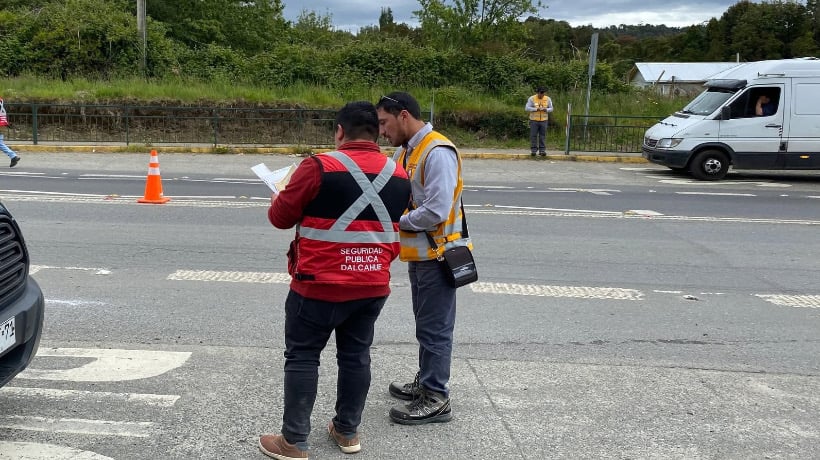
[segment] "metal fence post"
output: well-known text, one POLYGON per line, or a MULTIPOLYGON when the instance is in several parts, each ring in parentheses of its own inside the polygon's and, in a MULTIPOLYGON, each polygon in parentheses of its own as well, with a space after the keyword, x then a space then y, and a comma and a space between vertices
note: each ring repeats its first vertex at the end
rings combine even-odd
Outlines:
POLYGON ((218 109, 214 109, 213 114, 214 117, 213 120, 214 137, 213 135, 214 148, 216 148, 218 144, 219 128, 218 129, 219 121, 218 109))
POLYGON ((130 108, 127 104, 124 108, 125 118, 125 142, 127 147, 129 145, 130 137, 130 122, 129 124, 130 119, 129 114, 130 108))
POLYGON ((32 104, 32 134, 33 144, 36 145, 38 144, 38 108, 37 104, 32 104))
POLYGON ((567 112, 567 116, 565 134, 565 155, 569 155, 570 149, 570 140, 572 120, 572 104, 568 102, 567 112))

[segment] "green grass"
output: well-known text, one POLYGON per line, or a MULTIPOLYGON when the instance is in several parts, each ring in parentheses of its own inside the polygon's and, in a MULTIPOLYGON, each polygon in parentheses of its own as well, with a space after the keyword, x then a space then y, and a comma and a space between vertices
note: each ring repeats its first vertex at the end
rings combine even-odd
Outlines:
MULTIPOLYGON (((394 89, 366 86, 346 88, 342 91, 316 85, 301 83, 286 87, 265 88, 223 81, 209 82, 189 81, 176 78, 149 81, 137 78, 94 81, 84 79, 52 80, 34 76, 0 79, 0 93, 7 101, 24 102, 42 101, 68 103, 118 103, 208 105, 230 106, 245 105, 300 107, 322 109, 335 109, 352 100, 368 100, 374 102, 394 89)), ((425 112, 434 106, 435 111, 462 111, 468 113, 519 113, 524 124, 527 116, 523 109, 530 91, 524 87, 514 93, 497 95, 477 92, 466 88, 449 86, 444 88, 413 88, 405 89, 416 97, 425 112)), ((662 97, 650 90, 625 92, 627 93, 605 94, 593 91, 589 111, 590 115, 648 116, 662 117, 684 106, 689 99, 662 97)), ((553 118, 562 128, 565 123, 568 104, 572 104, 572 114, 584 115, 586 104, 586 89, 549 94, 554 104, 553 118)), ((453 131, 447 133, 457 144, 469 147, 480 146, 490 148, 523 148, 528 144, 526 139, 497 139, 479 136, 474 133, 453 131)), ((563 130, 550 131, 550 148, 563 149, 563 130)))

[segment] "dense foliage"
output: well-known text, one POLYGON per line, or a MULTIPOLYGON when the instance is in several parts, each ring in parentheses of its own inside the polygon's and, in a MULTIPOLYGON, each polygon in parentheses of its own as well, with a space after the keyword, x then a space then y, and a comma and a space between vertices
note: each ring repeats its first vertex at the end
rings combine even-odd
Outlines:
POLYGON ((136 0, 4 0, 0 16, 0 78, 44 78, 53 81, 127 81, 135 79, 184 85, 204 83, 217 87, 246 85, 261 88, 311 87, 327 89, 343 100, 370 94, 375 89, 413 89, 435 97, 437 106, 450 116, 489 132, 513 132, 522 129, 520 107, 536 85, 546 85, 565 102, 579 102, 578 95, 586 92, 589 48, 592 33, 599 33, 598 61, 592 87, 597 94, 631 94, 623 78, 637 61, 747 61, 817 55, 820 47, 820 0, 807 0, 806 4, 778 1, 755 3, 743 0, 730 7, 721 17, 683 29, 658 25, 622 25, 599 29, 570 26, 567 22, 529 16, 539 11, 541 0, 418 0, 418 28, 395 22, 391 9, 386 6, 372 24, 355 32, 335 29, 331 15, 305 10, 295 22, 283 18, 284 0, 147 0, 146 65, 143 69, 143 40, 137 29, 136 0))
MULTIPOLYGON (((648 25, 611 27, 599 30, 588 27, 573 28, 566 22, 531 17, 521 22, 517 18, 536 12, 540 2, 509 0, 419 0, 418 29, 395 23, 390 8, 384 8, 377 24, 354 33, 334 29, 331 16, 305 10, 296 22, 284 20, 282 0, 151 0, 147 2, 147 67, 144 72, 148 77, 227 81, 259 85, 288 85, 297 82, 330 86, 343 90, 359 85, 438 88, 454 85, 493 94, 530 90, 535 84, 548 84, 552 89, 569 90, 585 84, 587 49, 592 33, 600 32, 596 89, 609 92, 624 90, 622 77, 635 61, 700 61, 753 60, 813 55, 818 52, 818 0, 808 0, 806 5, 781 1, 758 3, 742 1, 729 8, 720 19, 682 29, 648 25)), ((132 0, 7 0, 0 16, 0 71, 8 77, 24 74, 60 78, 120 78, 141 75, 142 40, 136 29, 136 3, 132 0)))

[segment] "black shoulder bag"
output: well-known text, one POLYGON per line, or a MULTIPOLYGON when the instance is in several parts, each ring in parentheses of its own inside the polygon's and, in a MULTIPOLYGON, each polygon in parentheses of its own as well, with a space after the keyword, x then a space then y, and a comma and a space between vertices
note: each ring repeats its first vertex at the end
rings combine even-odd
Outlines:
MULTIPOLYGON (((446 277, 452 286, 456 288, 469 284, 478 280, 477 270, 473 256, 468 246, 456 246, 443 252, 437 259, 440 263, 446 277)), ((466 220, 466 215, 463 208, 463 203, 461 203, 462 221, 462 230, 461 234, 462 238, 469 238, 466 220)), ((432 249, 438 254, 438 246, 429 232, 425 232, 432 249)))

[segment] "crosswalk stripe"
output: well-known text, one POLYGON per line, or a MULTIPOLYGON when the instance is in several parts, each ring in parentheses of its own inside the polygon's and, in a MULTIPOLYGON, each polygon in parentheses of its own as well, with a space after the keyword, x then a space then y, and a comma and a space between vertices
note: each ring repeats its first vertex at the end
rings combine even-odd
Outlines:
POLYGON ((630 300, 634 301, 643 300, 643 293, 637 290, 621 288, 605 287, 564 286, 534 285, 478 282, 469 285, 473 292, 482 293, 551 297, 561 297, 599 299, 630 300))
POLYGON ((67 433, 89 435, 134 437, 150 437, 150 431, 154 424, 150 422, 136 422, 58 418, 52 418, 29 416, 12 416, 0 416, 0 428, 53 433, 67 433))
POLYGON ((269 283, 286 284, 290 283, 291 278, 288 274, 284 273, 252 272, 226 271, 194 270, 177 270, 166 278, 170 280, 199 281, 235 282, 258 283, 269 283))
POLYGON ((26 442, 20 442, 4 441, 0 440, 0 459, 9 460, 9 459, 24 460, 114 460, 109 457, 71 447, 49 444, 26 442))
POLYGON ((756 296, 773 304, 782 306, 802 308, 820 308, 820 295, 784 295, 762 294, 756 294, 756 296))
POLYGON ((5 387, 0 390, 0 395, 11 397, 32 397, 45 398, 51 400, 68 400, 74 402, 81 402, 86 401, 93 402, 97 402, 102 399, 110 400, 117 403, 135 403, 155 407, 172 407, 181 396, 175 395, 143 394, 135 393, 120 393, 97 391, 69 390, 45 388, 15 387, 5 387))

